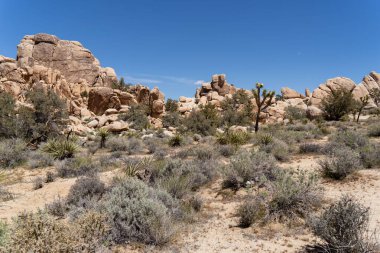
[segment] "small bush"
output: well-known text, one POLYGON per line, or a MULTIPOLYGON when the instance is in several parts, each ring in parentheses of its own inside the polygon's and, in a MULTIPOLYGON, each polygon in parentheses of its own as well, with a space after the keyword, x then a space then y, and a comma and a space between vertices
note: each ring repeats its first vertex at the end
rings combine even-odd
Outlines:
POLYGON ((60 162, 57 166, 57 176, 60 177, 64 178, 69 177, 75 177, 85 175, 92 175, 96 173, 99 169, 99 166, 94 163, 93 162, 90 158, 86 157, 78 157, 76 158, 67 159, 65 160, 60 162))
POLYGON ((243 131, 226 131, 226 132, 217 136, 217 140, 219 144, 224 145, 230 144, 235 146, 242 145, 248 143, 248 142, 251 137, 252 136, 248 133, 243 131))
POLYGON ((380 146, 378 145, 369 145, 364 147, 359 150, 360 156, 362 163, 365 168, 372 168, 380 166, 380 146))
POLYGON ((8 228, 6 224, 4 222, 0 221, 0 251, 2 246, 5 246, 6 242, 7 244, 8 236, 8 228))
POLYGON ((258 133, 255 137, 255 140, 256 144, 261 145, 268 145, 273 142, 274 138, 272 134, 266 133, 260 134, 262 133, 258 133))
POLYGON ((178 101, 170 98, 168 98, 165 104, 165 110, 168 112, 177 112, 178 110, 178 101))
POLYGON ((355 103, 355 101, 351 92, 351 91, 347 90, 344 88, 334 91, 322 100, 322 109, 325 115, 326 120, 334 120, 338 121, 339 120, 344 116, 351 112, 355 103))
POLYGON ((6 169, 7 168, 13 168, 20 165, 25 161, 26 151, 26 144, 22 141, 18 139, 10 139, 12 140, 7 140, 0 142, 0 168, 6 169))
POLYGON ((167 128, 172 127, 179 127, 182 125, 183 119, 179 112, 168 112, 162 117, 162 121, 163 127, 167 128))
POLYGON ((63 218, 64 217, 67 210, 68 209, 66 204, 64 200, 59 197, 50 203, 45 206, 46 212, 51 215, 61 218, 63 218))
POLYGON ((228 145, 220 145, 219 147, 219 151, 220 155, 224 156, 225 157, 230 157, 235 154, 236 150, 236 148, 234 146, 230 145, 226 144, 228 145))
POLYGON ((320 153, 322 150, 322 146, 320 144, 312 143, 302 143, 299 147, 299 151, 301 154, 310 153, 320 153))
POLYGON ((44 181, 42 177, 38 177, 34 179, 33 184, 33 189, 35 190, 43 188, 43 183, 44 181))
POLYGON ((374 124, 370 126, 369 125, 368 131, 368 135, 371 137, 380 137, 380 125, 378 124, 374 124))
POLYGON ((306 119, 306 111, 303 109, 293 106, 289 106, 285 108, 285 118, 290 120, 292 122, 296 120, 302 120, 306 119))
POLYGON ((188 202, 193 210, 197 212, 200 212, 203 206, 203 200, 198 196, 192 196, 188 201, 188 202))
POLYGON ((111 191, 103 198, 102 208, 111 228, 112 240, 118 243, 123 243, 127 241, 131 241, 140 242, 148 244, 162 244, 168 241, 175 231, 173 216, 178 207, 178 203, 169 195, 162 191, 155 189, 149 187, 142 182, 132 178, 128 178, 113 187, 111 191))
POLYGON ((153 156, 155 159, 159 160, 163 160, 168 154, 168 153, 166 149, 158 149, 160 150, 156 150, 153 156))
POLYGON ((160 188, 161 188, 167 192, 173 197, 178 199, 182 199, 191 189, 191 185, 190 178, 188 175, 182 175, 176 176, 178 175, 174 175, 162 178, 158 184, 160 188))
POLYGON ((330 138, 330 141, 334 143, 338 143, 343 144, 348 147, 352 149, 356 149, 358 148, 367 146, 369 143, 368 137, 365 136, 356 131, 348 130, 340 130, 330 138))
POLYGON ((66 201, 68 205, 78 206, 79 203, 83 203, 86 202, 82 200, 94 199, 97 201, 101 199, 102 196, 105 192, 105 184, 97 177, 91 176, 93 177, 82 177, 76 180, 75 184, 70 188, 66 201))
POLYGON ((50 172, 46 172, 46 174, 44 182, 46 183, 50 183, 54 181, 55 179, 55 175, 54 173, 49 171, 50 172))
POLYGON ((150 127, 150 124, 148 116, 149 112, 149 108, 146 106, 142 104, 138 104, 136 105, 132 105, 127 113, 119 115, 119 119, 130 122, 133 129, 140 130, 146 129, 150 127))
POLYGON ((0 187, 0 202, 11 200, 15 197, 14 196, 10 191, 6 189, 1 186, 0 187))
POLYGON ((138 139, 134 137, 129 138, 121 137, 113 137, 115 138, 110 138, 110 139, 107 144, 107 145, 110 149, 112 152, 119 151, 126 151, 128 155, 136 154, 137 153, 142 151, 143 145, 140 139, 138 139))
POLYGON ((183 145, 184 141, 183 137, 180 135, 178 134, 170 138, 168 143, 169 145, 169 146, 173 147, 177 147, 183 145))
POLYGON ((211 146, 207 145, 200 145, 193 150, 194 154, 198 160, 204 161, 209 160, 210 160, 216 157, 215 151, 211 146))
POLYGON ((42 147, 42 151, 47 153, 53 156, 54 159, 62 160, 68 158, 73 158, 78 149, 77 145, 72 141, 68 140, 50 140, 42 147))
POLYGON ((317 179, 316 175, 303 172, 293 172, 293 173, 282 171, 277 175, 276 179, 273 183, 272 194, 272 198, 269 204, 269 215, 273 218, 283 220, 289 219, 291 220, 297 217, 305 218, 311 210, 321 205, 322 196, 322 192, 321 188, 317 186, 317 179))
POLYGON ((223 188, 232 188, 237 189, 246 186, 247 182, 260 185, 264 183, 268 180, 274 180, 278 170, 275 159, 272 155, 262 152, 249 153, 249 152, 244 151, 231 157, 231 163, 228 165, 224 181, 223 182, 223 188))
POLYGON ((339 201, 331 205, 324 211, 320 217, 316 218, 311 221, 311 226, 314 234, 323 240, 324 244, 311 246, 316 251, 318 249, 322 252, 345 252, 349 253, 366 252, 376 252, 375 248, 375 244, 368 240, 368 232, 369 208, 364 207, 350 196, 343 196, 339 201))
POLYGON ((217 128, 220 123, 220 118, 219 118, 217 109, 213 104, 208 104, 204 106, 200 106, 200 110, 193 110, 186 119, 185 117, 183 124, 188 131, 206 136, 215 134, 217 128))
POLYGON ((239 226, 243 228, 246 228, 250 226, 254 223, 264 218, 267 214, 267 207, 265 203, 262 198, 258 197, 255 197, 245 201, 244 203, 240 205, 237 211, 237 215, 239 218, 239 226))
POLYGON ((54 160, 52 156, 49 154, 43 153, 38 151, 36 152, 31 152, 29 153, 28 162, 28 166, 31 168, 38 168, 51 166, 54 164, 54 160))
POLYGON ((289 150, 289 146, 284 142, 280 140, 274 139, 273 141, 266 145, 262 145, 260 148, 260 150, 271 154, 279 161, 285 161, 289 160, 289 155, 290 151, 289 150))
POLYGON ((150 154, 154 154, 158 148, 159 148, 161 143, 160 139, 159 139, 155 137, 151 138, 146 138, 144 141, 144 143, 147 149, 148 149, 148 153, 150 154))
POLYGON ((358 153, 346 147, 344 148, 338 148, 331 154, 326 158, 319 161, 319 165, 324 176, 338 180, 341 180, 347 177, 347 176, 360 169, 361 167, 360 157, 358 153))

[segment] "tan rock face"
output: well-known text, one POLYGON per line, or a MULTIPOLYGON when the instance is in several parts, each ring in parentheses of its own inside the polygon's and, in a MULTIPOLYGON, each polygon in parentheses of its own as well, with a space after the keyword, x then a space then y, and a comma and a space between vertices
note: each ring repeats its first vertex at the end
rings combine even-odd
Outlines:
POLYGON ((290 88, 286 87, 282 88, 281 87, 281 92, 284 99, 301 98, 303 98, 306 97, 296 91, 290 88))
POLYGON ((115 82, 117 82, 117 78, 113 69, 109 68, 102 68, 99 63, 99 62, 88 49, 84 48, 79 42, 62 40, 53 35, 45 34, 35 34, 37 35, 25 36, 18 46, 18 51, 17 58, 21 67, 32 67, 35 65, 40 65, 57 70, 62 74, 69 83, 75 83, 82 79, 86 80, 90 86, 110 86, 115 82))

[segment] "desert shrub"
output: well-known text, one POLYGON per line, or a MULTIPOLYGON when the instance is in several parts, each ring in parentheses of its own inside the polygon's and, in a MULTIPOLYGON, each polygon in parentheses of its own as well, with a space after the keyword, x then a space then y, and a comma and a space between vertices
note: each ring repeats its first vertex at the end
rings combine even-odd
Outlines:
POLYGON ((231 157, 231 163, 227 166, 225 178, 222 184, 224 188, 231 188, 238 189, 242 187, 246 186, 247 182, 255 184, 262 184, 269 180, 274 180, 278 170, 275 158, 270 154, 262 152, 256 152, 252 153, 245 151, 243 151, 231 157))
POLYGON ((87 157, 78 157, 76 158, 66 159, 57 164, 57 176, 64 178, 69 177, 75 177, 85 175, 92 175, 96 173, 99 169, 99 166, 92 161, 91 158, 87 157))
POLYGON ((302 143, 299 147, 299 152, 303 154, 308 153, 320 153, 322 150, 322 146, 320 144, 314 143, 304 142, 306 143, 302 143))
POLYGON ((104 128, 100 128, 97 132, 97 136, 101 137, 100 138, 100 141, 99 148, 105 148, 106 144, 107 137, 109 136, 109 132, 108 129, 104 128))
POLYGON ((368 135, 371 137, 380 137, 380 125, 378 124, 372 124, 374 125, 370 125, 368 128, 368 135))
POLYGON ((68 205, 76 206, 80 203, 84 203, 86 202, 82 200, 94 199, 97 201, 101 199, 102 196, 105 192, 105 183, 101 182, 99 178, 95 176, 92 176, 88 177, 82 177, 76 180, 76 181, 72 187, 70 188, 66 201, 68 205))
POLYGON ((43 183, 44 181, 42 177, 36 177, 33 181, 33 189, 35 190, 43 188, 43 183))
POLYGON ((22 164, 25 160, 26 154, 27 154, 26 145, 24 142, 18 139, 8 139, 10 140, 5 140, 0 142, 0 168, 6 169, 7 168, 13 168, 22 164))
POLYGON ((55 179, 55 174, 53 172, 49 171, 47 172, 46 173, 44 182, 46 183, 50 183, 54 181, 55 179))
POLYGON ((204 136, 211 135, 215 134, 215 133, 220 121, 217 110, 215 106, 211 104, 206 104, 208 105, 202 106, 201 105, 199 110, 194 110, 190 113, 188 117, 184 119, 184 125, 187 130, 191 132, 200 134, 204 136))
POLYGON ((8 228, 6 224, 4 222, 0 221, 0 251, 2 246, 3 246, 7 243, 8 237, 8 228))
POLYGON ((261 145, 260 148, 261 151, 272 154, 278 161, 285 161, 289 160, 289 152, 290 154, 289 146, 284 142, 280 140, 274 139, 273 141, 266 145, 261 145))
POLYGON ((192 196, 188 201, 188 203, 194 211, 198 212, 201 211, 201 210, 203 206, 203 200, 198 196, 192 196))
POLYGON ((20 137, 25 138, 34 142, 38 142, 45 141, 49 138, 54 138, 60 135, 61 131, 66 127, 68 114, 66 106, 66 102, 59 98, 59 97, 54 91, 49 89, 45 92, 43 88, 38 88, 28 92, 26 95, 27 101, 31 103, 34 109, 27 107, 21 107, 18 111, 18 121, 23 122, 17 128, 18 134, 20 137))
POLYGON ((178 209, 178 202, 165 192, 157 189, 150 188, 141 181, 132 178, 128 178, 114 186, 110 192, 106 194, 101 205, 101 209, 104 213, 110 225, 111 229, 112 240, 118 243, 124 243, 127 241, 135 241, 150 244, 162 244, 168 241, 175 231, 174 220, 173 221, 174 214, 178 209))
POLYGON ((361 167, 360 157, 358 153, 346 147, 338 148, 332 153, 328 155, 328 157, 318 161, 321 170, 324 176, 338 180, 341 180, 347 177, 347 176, 360 169, 361 167))
POLYGON ((169 146, 173 147, 177 147, 183 145, 184 143, 184 139, 181 135, 177 134, 175 135, 174 136, 170 138, 168 142, 169 146))
POLYGON ((173 197, 179 199, 183 198, 186 194, 188 194, 191 189, 191 179, 189 175, 172 175, 161 179, 158 183, 159 187, 167 192, 173 197))
POLYGON ((367 168, 373 168, 379 166, 380 166, 380 146, 378 145, 368 145, 359 149, 360 158, 364 167, 367 168))
POLYGON ((335 91, 333 91, 326 97, 322 100, 322 109, 324 113, 326 120, 340 120, 344 116, 351 112, 353 110, 354 102, 353 96, 351 92, 352 91, 350 91, 343 88, 335 91))
POLYGON ((11 200, 14 198, 14 195, 7 189, 1 186, 0 187, 0 202, 11 200))
POLYGON ((176 152, 174 156, 175 158, 184 159, 188 158, 189 156, 193 155, 193 151, 192 148, 183 148, 185 149, 181 149, 176 152))
POLYGON ((153 155, 154 158, 158 160, 162 160, 168 155, 168 151, 165 149, 161 148, 161 149, 155 151, 155 153, 153 155))
POLYGON ((193 149, 193 153, 197 159, 202 161, 209 160, 210 160, 216 157, 216 151, 209 145, 201 145, 199 146, 198 146, 193 149))
POLYGON ((254 113, 253 115, 254 108, 250 98, 248 94, 244 90, 240 90, 233 94, 231 98, 226 98, 222 101, 221 106, 223 112, 221 118, 221 125, 224 125, 228 127, 234 125, 245 126, 251 124, 253 119, 254 113))
POLYGON ((318 130, 317 126, 312 123, 302 124, 304 123, 295 123, 297 124, 293 124, 287 125, 286 129, 290 131, 302 131, 311 132, 316 130, 317 128, 318 130))
POLYGON ((151 154, 155 153, 158 148, 160 148, 161 144, 162 144, 159 138, 155 137, 151 137, 153 138, 147 138, 143 140, 144 144, 148 150, 148 153, 151 154))
POLYGON ((228 145, 220 145, 218 149, 220 155, 224 156, 225 157, 230 157, 235 154, 236 150, 236 149, 237 148, 232 145, 226 144, 228 145))
POLYGON ((274 138, 272 134, 268 133, 259 133, 255 135, 255 144, 260 145, 268 145, 273 142, 274 138))
POLYGON ((356 131, 350 130, 339 130, 337 133, 331 136, 330 141, 335 143, 339 143, 343 144, 352 149, 356 149, 368 145, 369 143, 368 137, 363 135, 360 133, 356 131))
POLYGON ((243 131, 227 131, 222 134, 218 134, 217 137, 217 142, 222 145, 230 144, 235 146, 242 145, 248 143, 248 142, 251 137, 252 136, 248 133, 243 131))
POLYGON ((30 152, 28 156, 28 166, 31 168, 38 168, 51 166, 54 164, 54 160, 52 156, 49 154, 38 151, 33 151, 35 152, 30 152))
POLYGON ((55 159, 62 160, 68 158, 73 158, 78 149, 77 145, 73 141, 69 140, 58 140, 54 139, 49 141, 43 146, 41 150, 49 154, 55 159))
POLYGON ((128 121, 133 129, 140 130, 146 129, 150 127, 150 124, 148 116, 149 112, 149 108, 146 106, 142 104, 138 104, 136 105, 132 105, 127 113, 119 115, 119 119, 126 121, 128 121))
POLYGON ((10 234, 6 252, 75 252, 74 234, 69 233, 67 226, 55 220, 44 213, 40 212, 36 213, 26 213, 16 218, 10 228, 10 234))
POLYGON ((135 154, 142 151, 143 145, 140 139, 138 139, 134 137, 129 138, 121 137, 114 137, 109 139, 107 146, 109 147, 112 152, 117 151, 125 151, 129 155, 135 154))
POLYGON ((163 127, 167 128, 170 127, 177 127, 181 126, 183 119, 179 112, 175 111, 176 112, 168 112, 162 117, 162 121, 163 127))
POLYGON ((296 120, 303 120, 307 118, 306 116, 306 112, 305 110, 295 106, 289 106, 285 108, 285 118, 290 120, 290 122, 292 122, 296 120))
POLYGON ((291 220, 297 217, 306 217, 311 210, 321 205, 322 195, 322 190, 317 184, 317 175, 304 172, 290 172, 282 171, 278 173, 276 180, 272 183, 272 197, 269 203, 269 214, 271 218, 282 220, 291 220))
POLYGON ((104 155, 98 158, 99 162, 99 163, 102 170, 106 169, 110 167, 117 167, 120 163, 118 157, 114 157, 113 155, 115 154, 119 154, 119 151, 112 153, 109 155, 104 155))
POLYGON ((170 98, 168 98, 165 104, 165 111, 170 112, 174 112, 178 111, 178 101, 170 98))
POLYGON ((367 236, 368 234, 369 208, 363 206, 351 197, 346 195, 344 196, 338 201, 329 206, 319 217, 312 219, 311 224, 312 230, 314 234, 323 240, 323 244, 314 245, 312 248, 316 252, 356 253, 363 252, 376 252, 375 248, 375 244, 370 241, 367 236))
POLYGON ((254 223, 263 219, 267 214, 267 207, 265 201, 260 197, 252 197, 245 201, 238 207, 237 211, 237 215, 239 218, 239 226, 243 228, 246 228, 250 226, 254 223))
POLYGON ((59 197, 48 204, 46 204, 45 209, 48 214, 61 218, 63 218, 64 217, 66 212, 68 209, 68 208, 65 201, 59 197))
POLYGON ((16 120, 15 101, 13 97, 9 93, 5 92, 0 92, 0 138, 7 138, 16 137, 17 133, 16 132, 16 120))

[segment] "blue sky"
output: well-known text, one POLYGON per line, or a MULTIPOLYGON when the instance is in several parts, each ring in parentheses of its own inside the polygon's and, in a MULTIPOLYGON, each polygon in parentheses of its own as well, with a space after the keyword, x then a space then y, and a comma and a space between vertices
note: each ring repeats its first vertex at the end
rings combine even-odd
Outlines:
POLYGON ((252 88, 254 83, 263 82, 267 88, 277 90, 284 86, 289 86, 303 92, 305 86, 313 89, 330 77, 345 76, 359 83, 363 76, 373 70, 380 72, 380 0, 253 0, 150 0, 118 1, 114 0, 100 1, 9 0, 0 0, 0 55, 15 57, 17 45, 24 35, 42 32, 54 34, 63 39, 79 41, 98 58, 103 66, 113 67, 119 77, 124 76, 130 83, 143 82, 151 87, 158 86, 169 97, 176 98, 181 95, 192 96, 200 80, 208 81, 213 73, 225 73, 229 82, 244 88, 252 88))

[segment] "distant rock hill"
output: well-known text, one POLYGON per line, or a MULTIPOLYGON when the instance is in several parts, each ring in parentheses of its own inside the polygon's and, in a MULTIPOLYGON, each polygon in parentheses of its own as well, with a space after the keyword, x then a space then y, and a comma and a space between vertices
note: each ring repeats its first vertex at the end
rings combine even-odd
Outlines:
MULTIPOLYGON (((158 88, 151 89, 142 85, 133 86, 127 91, 113 89, 113 84, 117 83, 118 79, 115 72, 111 67, 103 68, 93 54, 79 42, 62 40, 53 35, 40 33, 38 34, 25 36, 17 47, 17 55, 16 59, 0 56, 0 92, 8 92, 16 99, 17 105, 26 103, 25 93, 37 87, 54 90, 58 95, 66 100, 70 114, 70 127, 75 133, 84 135, 96 129, 103 127, 115 132, 123 131, 128 129, 128 123, 119 120, 116 114, 128 112, 131 105, 143 104, 149 107, 151 113, 150 118, 152 124, 157 127, 162 127, 160 117, 165 114, 164 95, 158 88)), ((321 102, 330 92, 339 88, 343 88, 352 92, 355 99, 359 100, 360 98, 369 94, 369 90, 380 87, 380 74, 373 72, 364 77, 361 83, 357 85, 350 79, 343 77, 338 77, 328 80, 312 92, 306 89, 304 95, 288 87, 281 89, 283 99, 276 101, 262 113, 264 121, 271 123, 283 121, 286 107, 294 106, 303 110, 311 117, 315 117, 321 114, 321 102)), ((179 97, 179 112, 186 116, 201 105, 212 104, 220 108, 221 103, 225 98, 230 97, 240 89, 228 83, 224 74, 217 74, 212 76, 211 81, 204 83, 196 91, 194 97, 190 98, 183 96, 179 97)), ((377 106, 370 100, 369 107, 377 106)), ((246 94, 251 94, 251 90, 245 90, 246 94)))

